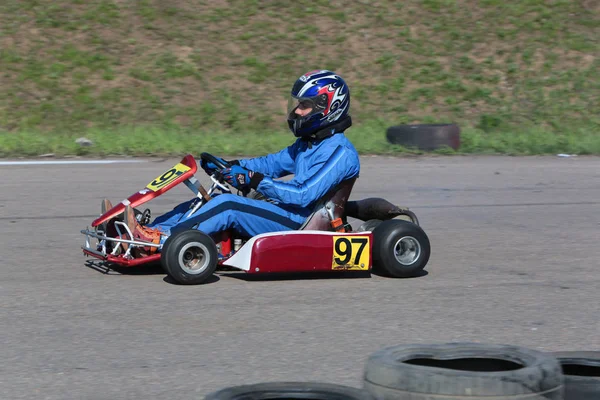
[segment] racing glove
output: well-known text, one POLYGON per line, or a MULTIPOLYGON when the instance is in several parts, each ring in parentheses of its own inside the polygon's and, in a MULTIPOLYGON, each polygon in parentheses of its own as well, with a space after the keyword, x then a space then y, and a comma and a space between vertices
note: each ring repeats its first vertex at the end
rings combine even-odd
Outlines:
POLYGON ((239 190, 242 190, 250 188, 255 189, 265 176, 261 173, 249 170, 238 165, 234 165, 230 168, 222 169, 221 173, 224 180, 232 186, 239 190))
MULTIPOLYGON (((209 176, 219 169, 214 163, 201 159, 200 164, 201 167, 209 176)), ((227 163, 235 165, 239 165, 239 161, 237 160, 227 161, 221 158, 217 157, 216 158, 223 163, 227 163)))

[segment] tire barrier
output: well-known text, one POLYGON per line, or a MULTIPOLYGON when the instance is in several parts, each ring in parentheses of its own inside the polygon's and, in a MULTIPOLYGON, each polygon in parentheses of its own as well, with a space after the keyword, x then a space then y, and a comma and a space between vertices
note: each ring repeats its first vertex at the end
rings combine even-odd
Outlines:
POLYGON ((550 353, 557 358, 561 365, 565 380, 565 389, 564 400, 585 400, 600 399, 600 351, 565 351, 550 353))
POLYGON ((416 148, 421 150, 430 151, 448 147, 457 150, 460 146, 460 128, 455 124, 418 124, 414 125, 401 125, 389 127, 386 132, 387 141, 393 144, 397 144, 407 148, 416 148))
POLYGON ((363 381, 364 387, 378 399, 387 400, 448 400, 492 398, 496 400, 546 399, 561 400, 563 395, 563 378, 559 362, 548 354, 517 346, 480 344, 476 343, 448 343, 431 345, 403 345, 385 348, 372 354, 366 363, 363 381))
POLYGON ((440 344, 410 344, 385 347, 369 355, 364 365, 361 385, 354 387, 322 382, 271 382, 227 387, 206 395, 205 400, 268 400, 272 399, 373 400, 585 400, 600 399, 600 351, 569 351, 545 352, 514 345, 471 343, 444 343, 440 344))
POLYGON ((375 400, 372 395, 363 389, 334 384, 318 382, 274 382, 272 383, 260 383, 256 384, 235 386, 227 388, 211 393, 204 398, 207 400, 261 400, 282 399, 291 400, 298 399, 331 400, 339 400, 343 399, 354 400, 375 400))

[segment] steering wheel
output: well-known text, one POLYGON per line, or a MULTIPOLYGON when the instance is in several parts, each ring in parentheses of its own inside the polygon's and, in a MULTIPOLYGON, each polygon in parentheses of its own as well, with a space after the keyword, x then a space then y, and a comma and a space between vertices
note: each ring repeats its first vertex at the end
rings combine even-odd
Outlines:
MULTIPOLYGON (((230 168, 233 164, 226 162, 224 159, 223 162, 212 155, 208 153, 204 152, 200 154, 200 158, 208 162, 211 162, 216 165, 218 169, 230 168)), ((217 181, 221 183, 225 183, 222 177, 218 172, 215 172, 217 181)), ((249 194, 250 190, 246 189, 241 191, 244 198, 249 194)))
POLYGON ((208 162, 212 162, 214 164, 220 169, 228 168, 232 166, 230 163, 226 162, 222 162, 214 156, 208 153, 204 152, 200 154, 200 156, 202 160, 204 160, 208 162))

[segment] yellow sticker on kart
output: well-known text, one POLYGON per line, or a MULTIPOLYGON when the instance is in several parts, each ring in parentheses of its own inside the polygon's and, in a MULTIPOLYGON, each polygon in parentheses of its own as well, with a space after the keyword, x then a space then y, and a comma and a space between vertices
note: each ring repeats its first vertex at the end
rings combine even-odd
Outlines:
POLYGON ((162 188, 163 188, 175 180, 181 175, 186 172, 190 170, 191 168, 181 163, 178 163, 173 167, 165 172, 160 176, 155 179, 146 186, 149 189, 155 192, 162 188))
POLYGON ((332 270, 354 270, 361 271, 369 269, 370 261, 370 236, 347 236, 341 235, 343 236, 333 236, 333 251, 332 270))

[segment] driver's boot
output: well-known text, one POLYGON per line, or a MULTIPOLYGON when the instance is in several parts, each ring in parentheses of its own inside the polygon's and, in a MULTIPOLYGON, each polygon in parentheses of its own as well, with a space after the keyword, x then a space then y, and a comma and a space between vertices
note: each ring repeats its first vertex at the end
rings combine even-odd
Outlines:
MULTIPOLYGON (((114 207, 108 198, 104 198, 101 203, 101 215, 103 215, 108 211, 114 207)), ((108 223, 110 221, 106 221, 101 224, 100 223, 100 227, 106 235, 108 223)))
MULTIPOLYGON (((161 231, 157 228, 150 228, 140 225, 136 217, 134 209, 129 204, 123 213, 124 221, 133 235, 132 240, 136 240, 149 242, 159 244, 161 237, 161 231)), ((142 248, 135 247, 132 252, 135 257, 150 255, 156 253, 158 247, 150 246, 146 246, 142 248)), ((129 243, 122 243, 123 249, 126 251, 129 246, 129 243)))
POLYGON ((114 207, 108 198, 104 198, 102 201, 101 206, 101 213, 104 214, 108 211, 114 207))

